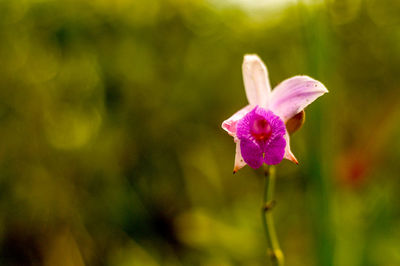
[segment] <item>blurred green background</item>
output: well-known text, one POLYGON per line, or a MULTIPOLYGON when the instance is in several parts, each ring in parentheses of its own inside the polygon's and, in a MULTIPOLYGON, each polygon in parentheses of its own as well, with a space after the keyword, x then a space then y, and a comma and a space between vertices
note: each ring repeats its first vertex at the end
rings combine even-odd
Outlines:
POLYGON ((247 103, 242 81, 241 66, 244 53, 257 53, 268 66, 272 86, 293 75, 307 74, 323 82, 330 91, 307 108, 307 123, 291 137, 292 150, 300 161, 299 167, 285 160, 278 166, 275 217, 279 238, 289 266, 332 265, 339 266, 400 265, 400 139, 400 87, 400 2, 392 0, 269 1, 175 0, 97 0, 89 1, 67 0, 0 0, 0 265, 268 265, 266 246, 260 215, 263 185, 262 172, 246 167, 233 176, 234 142, 220 127, 221 122, 247 103))

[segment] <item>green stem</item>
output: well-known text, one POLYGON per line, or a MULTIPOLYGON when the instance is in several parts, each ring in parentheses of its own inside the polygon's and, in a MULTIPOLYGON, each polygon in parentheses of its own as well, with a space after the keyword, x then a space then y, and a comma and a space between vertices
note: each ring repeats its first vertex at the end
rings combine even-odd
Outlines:
POLYGON ((274 198, 273 200, 274 195, 275 179, 276 179, 274 166, 270 166, 267 168, 265 168, 265 175, 264 198, 264 204, 262 208, 262 218, 268 244, 268 252, 271 258, 273 265, 278 266, 284 266, 284 256, 282 251, 280 248, 276 233, 273 218, 273 214, 272 209, 275 204, 274 198))

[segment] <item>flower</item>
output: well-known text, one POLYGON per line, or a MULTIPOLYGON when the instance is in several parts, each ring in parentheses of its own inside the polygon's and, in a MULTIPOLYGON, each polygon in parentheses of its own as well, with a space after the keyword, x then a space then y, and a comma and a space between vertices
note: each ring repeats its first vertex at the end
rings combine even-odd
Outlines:
POLYGON ((304 120, 304 108, 328 91, 322 83, 307 76, 295 76, 285 80, 278 85, 271 91, 267 69, 261 59, 256 55, 245 55, 242 67, 244 84, 247 97, 249 104, 238 111, 222 123, 222 128, 228 132, 233 137, 236 144, 236 151, 234 167, 234 173, 236 172, 247 164, 253 168, 259 168, 265 163, 269 165, 274 165, 279 163, 285 158, 297 164, 299 163, 291 151, 289 141, 289 133, 293 127, 298 129, 304 120))

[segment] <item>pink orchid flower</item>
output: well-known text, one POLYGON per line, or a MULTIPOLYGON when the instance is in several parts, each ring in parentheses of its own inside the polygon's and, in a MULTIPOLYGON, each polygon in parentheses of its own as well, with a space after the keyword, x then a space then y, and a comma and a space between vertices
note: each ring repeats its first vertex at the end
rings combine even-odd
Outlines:
POLYGON ((242 67, 245 90, 249 104, 234 114, 222 123, 222 128, 228 132, 233 137, 236 144, 236 151, 234 167, 234 173, 236 172, 247 164, 253 168, 259 168, 265 163, 269 165, 274 165, 279 163, 285 158, 297 164, 299 163, 291 151, 289 141, 289 135, 285 124, 292 118, 301 112, 307 106, 319 97, 328 91, 322 83, 307 76, 295 76, 285 80, 278 85, 271 91, 267 69, 261 59, 256 55, 245 55, 242 67))

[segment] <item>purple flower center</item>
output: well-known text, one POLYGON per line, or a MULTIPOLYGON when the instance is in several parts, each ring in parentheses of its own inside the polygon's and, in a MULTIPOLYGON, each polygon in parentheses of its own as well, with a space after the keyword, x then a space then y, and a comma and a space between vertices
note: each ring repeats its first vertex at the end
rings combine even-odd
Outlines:
POLYGON ((258 141, 267 140, 271 137, 272 133, 272 129, 270 125, 267 120, 263 117, 258 118, 260 119, 255 119, 253 122, 251 127, 250 130, 251 135, 258 141))
POLYGON ((270 111, 257 106, 251 111, 246 114, 242 119, 238 121, 236 135, 240 141, 241 155, 246 163, 253 168, 259 168, 264 163, 271 165, 277 164, 282 161, 285 153, 286 141, 284 137, 286 130, 284 123, 277 115, 270 111))

